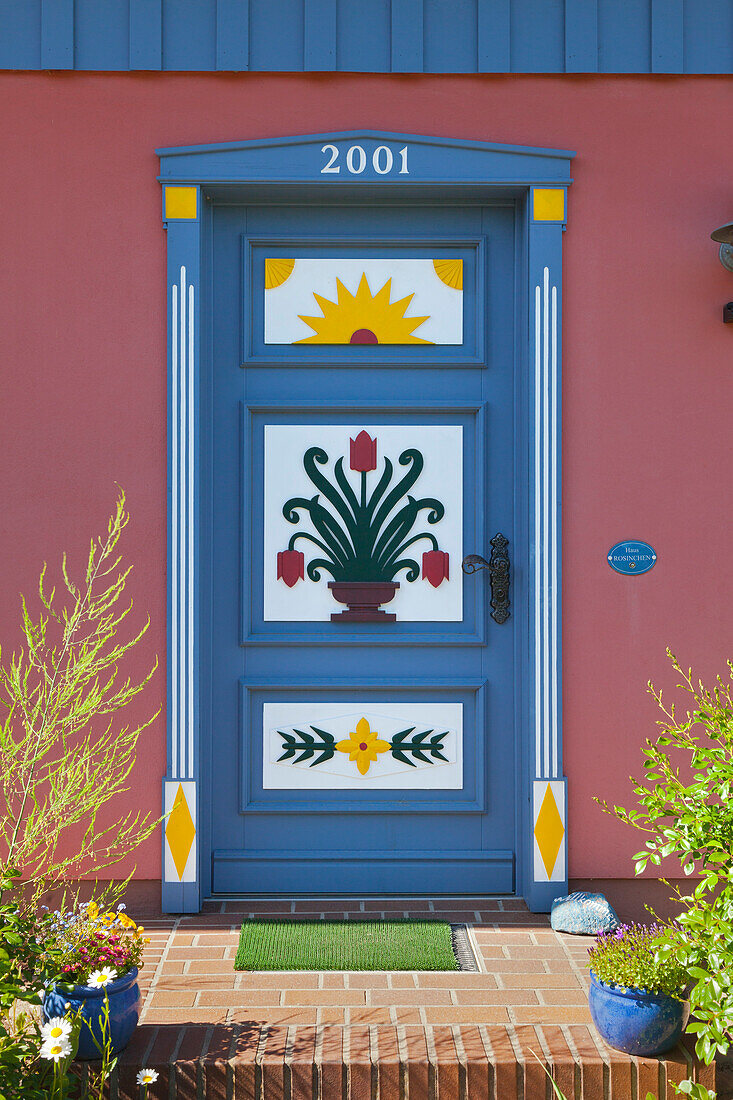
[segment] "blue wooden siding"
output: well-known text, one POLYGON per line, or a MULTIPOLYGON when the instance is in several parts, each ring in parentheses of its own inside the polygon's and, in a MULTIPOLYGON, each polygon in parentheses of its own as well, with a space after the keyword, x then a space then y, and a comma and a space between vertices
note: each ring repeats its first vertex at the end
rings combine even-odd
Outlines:
POLYGON ((494 73, 733 73, 733 3, 729 0, 103 0, 0 0, 0 69, 226 71, 324 71, 494 73))

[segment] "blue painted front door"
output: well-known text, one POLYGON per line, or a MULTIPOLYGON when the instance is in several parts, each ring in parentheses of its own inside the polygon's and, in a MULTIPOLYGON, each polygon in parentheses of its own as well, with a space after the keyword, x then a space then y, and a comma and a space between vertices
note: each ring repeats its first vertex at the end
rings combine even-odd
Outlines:
POLYGON ((435 201, 343 202, 212 206, 210 255, 212 375, 204 383, 205 432, 201 556, 209 578, 202 588, 202 614, 207 626, 202 657, 203 838, 213 894, 244 892, 513 892, 518 759, 515 712, 520 591, 513 578, 511 618, 500 626, 491 617, 488 575, 460 573, 463 555, 490 555, 490 538, 501 530, 516 551, 515 276, 516 225, 514 205, 435 201), (375 493, 372 516, 385 504, 381 535, 400 509, 406 566, 392 560, 398 588, 365 613, 363 595, 341 603, 334 581, 373 581, 390 557, 383 538, 380 562, 365 559, 360 525, 375 493), (372 313, 357 321, 360 278, 372 313), (413 299, 396 291, 405 278, 424 288, 413 299), (308 291, 306 308, 297 294, 296 274, 308 291), (289 342, 320 333, 323 342, 289 342), (333 335, 345 315, 346 337, 333 335), (403 342, 424 332, 431 342, 403 342))

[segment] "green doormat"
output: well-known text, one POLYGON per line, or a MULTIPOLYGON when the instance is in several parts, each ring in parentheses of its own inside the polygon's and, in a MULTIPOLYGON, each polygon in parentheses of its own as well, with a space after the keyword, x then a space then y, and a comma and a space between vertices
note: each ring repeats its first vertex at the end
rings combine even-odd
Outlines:
POLYGON ((251 920, 243 922, 234 969, 261 971, 297 970, 392 971, 406 970, 453 971, 460 969, 453 947, 451 924, 439 921, 403 920, 301 921, 251 920))

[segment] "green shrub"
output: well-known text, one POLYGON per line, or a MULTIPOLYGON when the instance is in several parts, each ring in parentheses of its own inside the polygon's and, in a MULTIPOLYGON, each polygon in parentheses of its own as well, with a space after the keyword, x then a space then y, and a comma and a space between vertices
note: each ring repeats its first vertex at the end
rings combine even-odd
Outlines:
POLYGON ((631 810, 599 801, 602 807, 633 827, 648 834, 644 849, 634 857, 637 875, 650 865, 659 866, 665 857, 676 856, 685 875, 693 877, 694 887, 687 895, 675 888, 675 895, 682 907, 674 940, 660 944, 657 950, 660 963, 672 958, 683 967, 693 984, 689 995, 692 1017, 687 1029, 696 1035, 696 1054, 709 1064, 717 1052, 726 1053, 733 1037, 733 698, 732 694, 733 662, 729 662, 729 678, 718 677, 711 688, 693 680, 691 669, 684 673, 671 651, 667 652, 681 680, 679 687, 688 695, 690 709, 679 714, 674 704, 669 705, 650 682, 649 689, 664 714, 657 739, 645 741, 643 779, 631 779, 639 808, 631 810))
POLYGON ((38 1064, 41 1036, 32 1008, 41 1004, 39 992, 43 983, 44 965, 41 961, 44 948, 42 931, 37 920, 22 908, 12 894, 19 872, 5 867, 0 873, 0 1006, 0 1100, 38 1100, 48 1095, 45 1086, 48 1069, 38 1064))

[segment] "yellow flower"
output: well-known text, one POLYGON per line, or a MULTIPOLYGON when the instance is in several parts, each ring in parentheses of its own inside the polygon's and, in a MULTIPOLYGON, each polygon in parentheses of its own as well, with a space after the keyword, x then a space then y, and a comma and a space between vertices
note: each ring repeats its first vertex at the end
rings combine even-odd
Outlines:
POLYGON ((351 761, 356 761, 359 772, 363 775, 368 771, 371 763, 377 760, 378 754, 388 751, 390 747, 389 743, 378 738, 378 732, 370 730, 369 723, 364 717, 357 722, 356 730, 350 733, 349 738, 338 742, 336 746, 337 750, 344 753, 348 753, 351 761))
POLYGON ((94 920, 98 917, 99 913, 99 909, 98 905, 94 901, 90 901, 87 906, 87 914, 90 919, 94 920))

